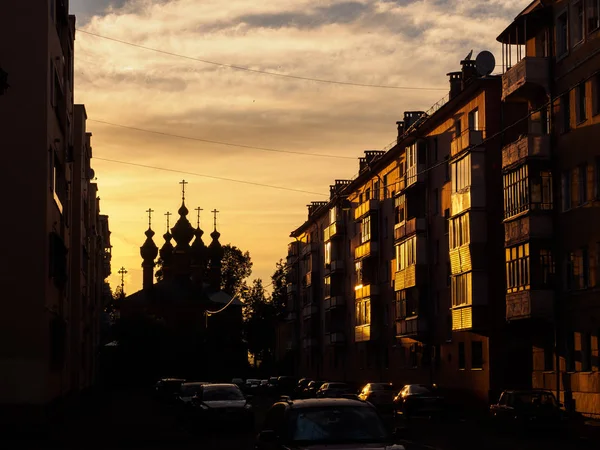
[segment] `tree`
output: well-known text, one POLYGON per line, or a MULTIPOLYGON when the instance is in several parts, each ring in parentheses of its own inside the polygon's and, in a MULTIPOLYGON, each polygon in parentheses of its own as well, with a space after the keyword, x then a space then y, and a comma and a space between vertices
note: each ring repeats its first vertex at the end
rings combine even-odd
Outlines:
POLYGON ((244 252, 235 246, 228 244, 223 246, 224 255, 222 261, 222 267, 221 271, 222 275, 222 290, 231 295, 239 294, 244 284, 244 280, 250 276, 252 272, 252 264, 249 252, 244 252))
POLYGON ((275 311, 278 318, 282 318, 285 314, 288 298, 287 291, 287 287, 289 271, 289 267, 281 258, 276 264, 276 269, 272 276, 271 276, 273 288, 272 295, 272 300, 275 311))
POLYGON ((245 286, 241 294, 244 305, 244 330, 249 352, 255 356, 255 360, 267 361, 271 359, 274 353, 275 345, 275 333, 276 311, 272 301, 266 294, 261 279, 255 279, 250 287, 245 286))

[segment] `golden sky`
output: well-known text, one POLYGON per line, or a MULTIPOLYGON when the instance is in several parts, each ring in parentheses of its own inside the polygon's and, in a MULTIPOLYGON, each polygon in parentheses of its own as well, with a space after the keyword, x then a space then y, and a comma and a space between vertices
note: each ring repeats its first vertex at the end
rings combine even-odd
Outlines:
POLYGON ((126 293, 140 289, 142 276, 139 248, 144 241, 148 207, 154 209, 155 243, 162 246, 166 212, 178 213, 181 195, 179 180, 187 179, 187 208, 203 207, 202 224, 207 244, 212 226, 211 209, 219 209, 218 226, 223 244, 230 243, 250 252, 254 264, 253 277, 269 279, 278 260, 286 255, 290 232, 306 219, 308 202, 328 199, 329 186, 336 179, 351 179, 358 170, 358 158, 364 150, 379 150, 395 139, 395 124, 406 110, 425 110, 446 94, 448 72, 460 69, 459 62, 471 49, 493 51, 499 65, 501 54, 495 38, 530 0, 356 0, 70 0, 71 13, 77 15, 77 28, 112 38, 191 57, 291 75, 366 84, 439 88, 443 90, 410 90, 359 87, 277 77, 218 66, 141 49, 78 32, 75 40, 75 101, 86 105, 92 137, 93 157, 117 160, 162 168, 308 191, 314 194, 289 191, 93 159, 103 214, 109 214, 113 248, 113 289, 121 282, 116 270, 126 267, 126 293), (202 139, 292 151, 342 156, 347 158, 320 157, 255 150, 181 139, 106 125, 94 120, 202 139))

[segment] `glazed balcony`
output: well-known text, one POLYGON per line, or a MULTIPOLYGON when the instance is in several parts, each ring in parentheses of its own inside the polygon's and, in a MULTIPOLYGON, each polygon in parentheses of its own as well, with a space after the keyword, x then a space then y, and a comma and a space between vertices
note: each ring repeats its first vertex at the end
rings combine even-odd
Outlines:
POLYGON ((417 282, 417 274, 416 265, 412 265, 404 269, 396 272, 394 282, 394 290, 398 291, 416 286, 417 282))
POLYGON ((396 337, 406 337, 415 339, 420 340, 424 338, 427 332, 427 323, 424 318, 416 316, 410 317, 396 320, 396 337))
POLYGON ((317 304, 315 303, 309 303, 302 308, 302 316, 304 319, 309 318, 319 313, 319 308, 317 304))
POLYGON ((528 159, 533 158, 541 160, 549 160, 550 156, 550 136, 546 135, 534 136, 536 135, 528 135, 522 137, 516 141, 505 146, 502 150, 502 168, 504 169, 519 165, 528 159))
POLYGON ((546 213, 521 216, 515 219, 509 219, 504 223, 505 235, 505 245, 509 246, 534 239, 550 239, 553 235, 553 219, 550 211, 546 213))
POLYGON ((314 252, 318 251, 318 243, 316 242, 309 242, 311 243, 306 243, 304 244, 300 253, 300 257, 305 257, 311 253, 314 252))
POLYGON ((426 222, 425 218, 412 218, 399 224, 395 224, 394 234, 394 238, 396 242, 418 232, 422 232, 426 231, 426 222))
POLYGON ((502 75, 502 100, 504 101, 510 98, 527 98, 530 89, 534 88, 543 88, 546 92, 549 87, 549 62, 547 58, 535 57, 525 57, 515 65, 502 75))
POLYGON ((345 268, 345 265, 343 260, 332 260, 328 268, 330 273, 343 272, 345 268))
POLYGON ((303 283, 305 287, 309 287, 311 286, 313 282, 313 278, 316 278, 316 276, 315 272, 311 271, 306 273, 303 280, 303 283))
POLYGON ((546 321, 552 321, 554 310, 554 292, 551 290, 526 290, 506 295, 506 318, 508 321, 526 319, 540 319, 546 321))
POLYGON ((365 298, 369 298, 379 293, 378 288, 376 285, 360 285, 356 287, 355 288, 355 300, 359 300, 365 298))
POLYGON ((451 158, 459 154, 465 150, 469 148, 474 148, 483 144, 483 130, 475 130, 467 129, 457 136, 451 141, 451 158))
POLYGON ((324 309, 327 310, 338 308, 345 306, 345 301, 344 296, 338 295, 340 296, 333 296, 329 297, 324 300, 324 309))
POLYGON ((326 228, 325 227, 324 234, 324 241, 326 242, 334 238, 342 237, 342 236, 344 232, 344 228, 342 223, 334 222, 326 228))
POLYGON ((345 334, 342 332, 333 332, 328 334, 328 339, 329 345, 342 345, 346 343, 345 334))
POLYGON ((362 244, 355 248, 355 260, 357 260, 369 257, 373 255, 377 252, 378 247, 376 242, 368 241, 362 244))
POLYGON ((363 342, 370 341, 371 339, 371 326, 372 325, 369 324, 365 325, 361 325, 355 326, 355 342, 363 342))
POLYGON ((485 308, 481 306, 473 305, 465 305, 467 306, 456 307, 451 309, 452 325, 452 331, 463 331, 484 329, 487 325, 486 318, 484 314, 485 308))
POLYGON ((378 207, 379 201, 375 199, 370 199, 360 204, 355 210, 354 217, 356 221, 361 220, 365 216, 372 212, 377 211, 378 207))
POLYGON ((316 338, 312 337, 306 337, 302 339, 302 347, 305 349, 312 348, 310 347, 315 347, 318 345, 318 341, 316 338))

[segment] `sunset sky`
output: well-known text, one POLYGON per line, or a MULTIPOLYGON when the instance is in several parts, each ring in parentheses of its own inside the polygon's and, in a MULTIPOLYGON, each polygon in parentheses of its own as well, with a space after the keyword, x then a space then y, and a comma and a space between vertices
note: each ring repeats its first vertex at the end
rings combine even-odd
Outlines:
POLYGON ((401 119, 405 110, 425 110, 447 94, 447 72, 460 69, 459 62, 472 48, 475 55, 484 48, 495 53, 498 65, 501 57, 495 38, 530 0, 356 0, 70 0, 71 13, 77 15, 77 27, 96 34, 189 57, 291 75, 355 83, 434 89, 428 90, 374 88, 316 82, 242 71, 133 47, 79 32, 76 37, 75 66, 75 102, 86 104, 102 213, 109 214, 113 248, 113 274, 110 280, 113 290, 120 281, 116 271, 123 265, 127 270, 126 293, 140 289, 142 276, 139 247, 144 242, 148 207, 155 210, 153 224, 157 246, 162 246, 166 211, 176 214, 181 201, 180 179, 189 181, 186 197, 189 210, 201 205, 205 243, 213 223, 209 210, 219 209, 218 226, 223 244, 230 243, 250 252, 254 265, 253 276, 268 280, 278 260, 286 255, 289 233, 306 219, 308 202, 328 199, 329 186, 336 179, 350 179, 359 171, 357 158, 365 150, 382 149, 396 138, 395 122, 401 119), (148 133, 105 124, 100 121, 194 138, 290 151, 339 156, 334 158, 240 148, 148 133), (298 192, 179 173, 176 170, 306 191, 298 192), (99 160, 98 157, 173 170, 168 171, 99 160))

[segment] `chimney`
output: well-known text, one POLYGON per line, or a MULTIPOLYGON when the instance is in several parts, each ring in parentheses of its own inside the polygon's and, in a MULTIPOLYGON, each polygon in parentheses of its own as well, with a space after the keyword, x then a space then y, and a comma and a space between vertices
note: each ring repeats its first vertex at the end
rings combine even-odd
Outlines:
POLYGON ((476 66, 476 60, 461 60, 462 72, 462 90, 474 79, 478 77, 478 74, 476 66))
POLYGON ((397 129, 398 133, 397 138, 397 142, 401 142, 400 141, 405 129, 405 126, 404 121, 398 121, 396 122, 397 126, 397 129))
POLYGON ((414 124, 424 115, 424 111, 406 111, 404 114, 404 124, 405 130, 407 130, 414 124))
POLYGON ((461 92, 462 88, 462 82, 463 72, 451 72, 446 75, 449 77, 450 86, 449 99, 452 99, 461 92))

